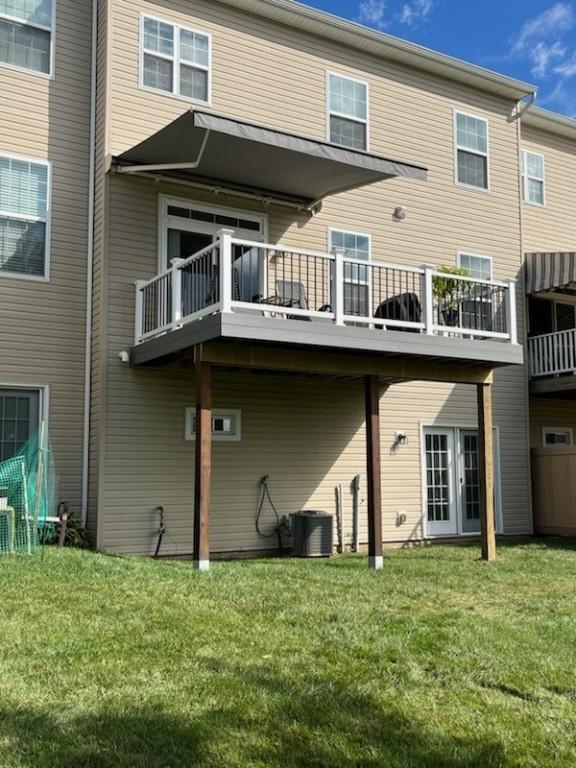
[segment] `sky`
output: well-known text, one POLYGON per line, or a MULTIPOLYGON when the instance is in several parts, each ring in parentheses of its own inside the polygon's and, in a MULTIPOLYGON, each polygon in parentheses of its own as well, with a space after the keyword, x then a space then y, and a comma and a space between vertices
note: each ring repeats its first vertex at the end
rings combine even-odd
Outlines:
POLYGON ((545 108, 576 118, 576 1, 524 0, 300 0, 307 4, 470 62, 539 86, 538 103, 545 108))

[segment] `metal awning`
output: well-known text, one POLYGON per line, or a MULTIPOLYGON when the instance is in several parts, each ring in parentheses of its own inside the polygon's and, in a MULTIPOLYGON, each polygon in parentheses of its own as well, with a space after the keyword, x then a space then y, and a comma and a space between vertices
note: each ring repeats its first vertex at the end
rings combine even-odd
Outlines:
POLYGON ((307 137, 199 110, 190 110, 142 142, 115 158, 115 165, 120 172, 153 173, 186 179, 201 185, 249 194, 312 209, 325 197, 394 177, 403 177, 426 180, 427 168, 422 164, 401 161, 364 152, 336 146, 307 137))
POLYGON ((526 253, 526 290, 528 294, 549 291, 573 289, 576 283, 576 252, 550 252, 546 253, 526 253))

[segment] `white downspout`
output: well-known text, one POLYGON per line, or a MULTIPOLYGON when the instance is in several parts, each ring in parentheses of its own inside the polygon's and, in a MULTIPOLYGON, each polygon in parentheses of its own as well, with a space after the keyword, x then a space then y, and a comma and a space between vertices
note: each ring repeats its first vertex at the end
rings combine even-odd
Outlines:
POLYGON ((89 146, 90 151, 89 176, 87 255, 86 310, 85 365, 84 411, 82 461, 81 524, 86 525, 88 506, 89 455, 90 439, 91 372, 92 322, 93 276, 95 188, 95 171, 96 149, 95 145, 96 123, 96 91, 97 57, 98 9, 98 0, 92 0, 92 19, 90 111, 89 146))

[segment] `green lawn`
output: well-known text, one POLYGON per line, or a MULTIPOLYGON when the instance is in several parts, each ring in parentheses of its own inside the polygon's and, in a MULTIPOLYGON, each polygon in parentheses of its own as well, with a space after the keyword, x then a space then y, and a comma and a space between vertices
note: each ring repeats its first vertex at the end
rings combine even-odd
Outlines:
POLYGON ((351 556, 327 561, 266 560, 215 564, 210 574, 194 574, 188 563, 150 561, 47 549, 43 556, 4 556, 0 561, 0 766, 46 768, 175 768, 248 766, 342 768, 496 766, 535 768, 576 766, 576 543, 537 542, 500 548, 496 564, 480 563, 477 547, 439 547, 389 552, 383 573, 368 572, 364 557, 351 556))

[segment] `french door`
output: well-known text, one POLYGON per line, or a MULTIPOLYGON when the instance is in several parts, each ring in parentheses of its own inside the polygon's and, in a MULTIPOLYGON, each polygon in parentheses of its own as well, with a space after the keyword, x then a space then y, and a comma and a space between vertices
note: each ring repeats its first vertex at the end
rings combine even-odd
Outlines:
MULTIPOLYGON (((450 536, 480 533, 479 441, 477 429, 449 428, 428 428, 424 429, 425 477, 425 531, 427 536, 450 536)), ((499 513, 499 478, 497 432, 495 438, 495 511, 499 513)))

